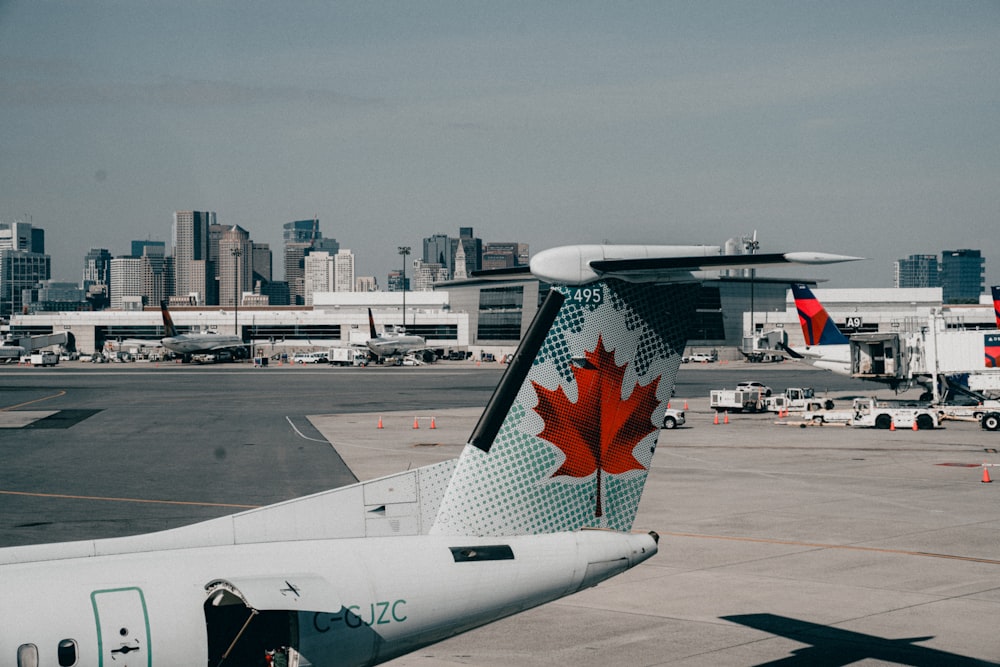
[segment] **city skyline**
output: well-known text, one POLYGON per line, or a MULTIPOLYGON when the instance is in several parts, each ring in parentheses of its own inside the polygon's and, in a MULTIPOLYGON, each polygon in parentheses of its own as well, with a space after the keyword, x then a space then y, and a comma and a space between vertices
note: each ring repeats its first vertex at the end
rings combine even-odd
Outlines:
MULTIPOLYGON (((175 209, 214 210, 225 223, 253 230, 256 240, 280 248, 280 220, 322 218, 329 233, 358 254, 358 274, 382 276, 398 265, 397 245, 417 247, 423 233, 474 226, 484 238, 523 239, 537 250, 569 243, 716 243, 758 230, 762 251, 811 250, 866 256, 870 261, 802 273, 839 287, 892 285, 892 261, 927 248, 980 248, 987 259, 999 257, 1000 108, 996 96, 1000 59, 1000 4, 982 0, 951 5, 926 1, 821 3, 708 1, 703 3, 467 3, 433 0, 417 3, 299 3, 292 9, 235 1, 158 3, 4 2, 0 14, 2 190, 0 219, 26 219, 50 231, 55 278, 75 280, 80 252, 130 238, 169 239, 164 224, 175 209)), ((1000 264, 991 263, 986 281, 1000 283, 1000 264)))

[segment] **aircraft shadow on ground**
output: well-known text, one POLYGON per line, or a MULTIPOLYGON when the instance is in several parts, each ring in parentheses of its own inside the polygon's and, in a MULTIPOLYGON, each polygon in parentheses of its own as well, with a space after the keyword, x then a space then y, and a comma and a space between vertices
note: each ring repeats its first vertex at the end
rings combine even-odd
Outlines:
POLYGON ((877 660, 916 667, 935 667, 946 665, 953 667, 991 666, 998 667, 1000 663, 985 661, 927 647, 920 646, 915 644, 934 638, 929 636, 892 639, 840 629, 833 627, 767 613, 722 616, 721 619, 809 645, 805 648, 795 650, 787 657, 759 664, 755 667, 841 667, 867 659, 877 660))

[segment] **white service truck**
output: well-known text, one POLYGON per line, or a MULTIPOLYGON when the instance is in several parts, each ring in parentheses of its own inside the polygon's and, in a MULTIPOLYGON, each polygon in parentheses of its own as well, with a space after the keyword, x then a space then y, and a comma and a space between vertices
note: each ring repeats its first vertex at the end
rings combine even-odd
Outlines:
POLYGON ((839 423, 854 427, 884 429, 913 429, 915 424, 918 430, 938 428, 939 424, 938 416, 933 409, 921 406, 897 404, 887 401, 883 401, 873 398, 855 398, 850 411, 842 410, 825 410, 817 412, 805 412, 804 419, 819 423, 839 423))
POLYGON ((832 399, 816 397, 815 393, 813 388, 789 387, 783 393, 765 397, 765 410, 772 412, 816 412, 824 409, 831 410, 835 407, 832 399))
POLYGON ((359 348, 341 347, 334 347, 329 349, 328 354, 328 360, 331 365, 344 366, 365 366, 368 362, 368 355, 366 351, 359 348))
POLYGON ((55 352, 49 351, 43 351, 41 352, 33 352, 30 356, 29 363, 33 366, 53 366, 57 365, 59 361, 59 357, 55 352))

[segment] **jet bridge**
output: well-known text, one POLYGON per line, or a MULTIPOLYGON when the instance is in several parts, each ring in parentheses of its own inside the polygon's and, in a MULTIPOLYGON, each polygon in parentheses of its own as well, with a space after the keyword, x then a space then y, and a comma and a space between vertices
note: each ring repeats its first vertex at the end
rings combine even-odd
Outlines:
POLYGON ((908 335, 897 332, 873 333, 855 334, 850 337, 851 365, 852 377, 885 382, 895 386, 912 382, 915 357, 919 356, 919 350, 907 342, 908 335))

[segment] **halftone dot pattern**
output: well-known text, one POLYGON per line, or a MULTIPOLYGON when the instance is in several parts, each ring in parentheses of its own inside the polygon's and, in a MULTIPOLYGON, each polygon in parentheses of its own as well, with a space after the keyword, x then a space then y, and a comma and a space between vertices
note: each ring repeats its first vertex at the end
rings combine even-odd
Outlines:
POLYGON ((578 289, 555 286, 566 298, 488 453, 470 445, 463 450, 431 533, 494 536, 570 531, 589 526, 630 530, 656 443, 665 406, 672 392, 695 302, 696 285, 664 286, 609 280, 593 284, 589 300, 580 299, 578 289), (562 447, 575 454, 574 445, 561 442, 559 447, 539 436, 546 424, 536 411, 540 400, 535 385, 549 392, 564 391, 569 413, 560 413, 559 420, 568 425, 581 421, 579 438, 588 443, 595 425, 578 413, 580 393, 574 367, 594 355, 600 341, 605 357, 602 370, 591 373, 603 392, 609 389, 609 374, 620 383, 620 396, 611 396, 607 408, 602 403, 592 422, 615 421, 612 425, 597 423, 595 429, 614 433, 615 459, 601 464, 606 468, 624 470, 619 474, 609 474, 600 468, 588 476, 555 475, 568 458, 562 447), (600 298, 592 297, 598 287, 600 298))

